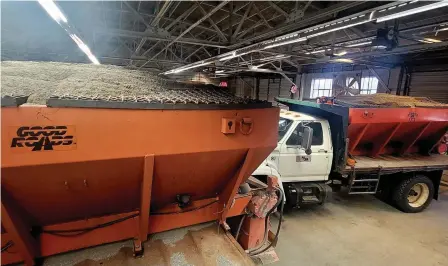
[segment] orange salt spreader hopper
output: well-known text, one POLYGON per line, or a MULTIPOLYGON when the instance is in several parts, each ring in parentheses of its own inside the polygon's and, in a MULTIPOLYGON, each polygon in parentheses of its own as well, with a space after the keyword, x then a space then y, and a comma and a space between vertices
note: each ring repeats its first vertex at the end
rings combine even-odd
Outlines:
POLYGON ((224 225, 227 217, 240 215, 252 196, 245 194, 237 194, 238 188, 271 152, 277 144, 277 128, 280 110, 262 102, 247 104, 160 104, 128 102, 113 102, 65 99, 61 98, 47 100, 47 106, 20 106, 20 98, 9 98, 1 109, 2 247, 13 242, 9 252, 2 252, 2 265, 23 261, 30 265, 37 258, 120 240, 134 238, 134 249, 141 249, 141 242, 146 240, 149 234, 209 221, 218 220, 224 225))

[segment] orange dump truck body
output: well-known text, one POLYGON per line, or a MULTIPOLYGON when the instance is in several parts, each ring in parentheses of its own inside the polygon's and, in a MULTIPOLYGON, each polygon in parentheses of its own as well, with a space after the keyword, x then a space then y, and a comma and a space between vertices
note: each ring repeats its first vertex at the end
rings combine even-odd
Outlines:
POLYGON ((127 238, 135 238, 144 241, 148 234, 212 220, 224 222, 226 217, 240 214, 249 199, 235 195, 240 184, 245 181, 277 145, 278 108, 265 108, 213 110, 151 110, 76 108, 52 108, 44 106, 21 106, 1 108, 2 154, 1 168, 2 180, 2 246, 10 239, 19 253, 2 253, 2 264, 22 261, 29 262, 32 258, 44 256, 127 238), (105 228, 70 237, 47 234, 45 230, 62 230, 85 227, 134 214, 134 218, 118 223, 113 229, 105 228), (180 195, 188 195, 191 199, 188 212, 181 212, 175 200, 180 195), (38 236, 31 237, 30 228, 39 228, 38 236))
POLYGON ((428 153, 437 145, 448 129, 448 108, 350 108, 349 115, 348 138, 350 139, 348 152, 353 155, 365 155, 374 157, 384 154, 396 154, 400 155, 412 153, 428 153))

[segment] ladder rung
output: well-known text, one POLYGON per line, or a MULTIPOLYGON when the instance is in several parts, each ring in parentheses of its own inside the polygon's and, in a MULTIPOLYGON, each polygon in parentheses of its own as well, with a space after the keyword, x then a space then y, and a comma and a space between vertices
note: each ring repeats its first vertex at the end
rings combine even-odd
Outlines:
POLYGON ((353 182, 371 182, 376 181, 377 182, 380 180, 378 179, 360 179, 356 180, 353 180, 353 182))
POLYGON ((376 194, 376 192, 350 192, 347 194, 376 194))

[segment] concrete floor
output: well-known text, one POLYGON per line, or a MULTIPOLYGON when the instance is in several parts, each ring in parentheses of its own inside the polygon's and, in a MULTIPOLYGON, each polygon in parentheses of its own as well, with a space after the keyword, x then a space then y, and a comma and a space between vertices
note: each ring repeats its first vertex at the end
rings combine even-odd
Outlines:
POLYGON ((372 196, 348 195, 335 195, 332 201, 324 206, 304 209, 286 214, 276 251, 280 260, 274 266, 289 265, 389 265, 448 265, 448 191, 442 193, 438 201, 433 201, 430 207, 422 213, 412 214, 403 213, 372 196))

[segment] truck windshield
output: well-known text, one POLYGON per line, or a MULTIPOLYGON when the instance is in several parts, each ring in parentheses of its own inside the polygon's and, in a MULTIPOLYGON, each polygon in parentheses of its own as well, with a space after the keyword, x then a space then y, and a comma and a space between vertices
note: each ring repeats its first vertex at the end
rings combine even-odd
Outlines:
POLYGON ((285 118, 280 118, 279 120, 278 137, 278 141, 280 141, 282 139, 289 129, 293 121, 285 118))

